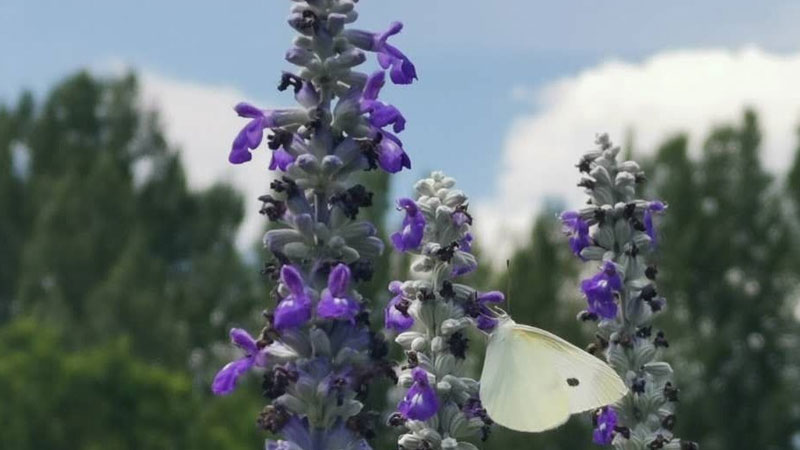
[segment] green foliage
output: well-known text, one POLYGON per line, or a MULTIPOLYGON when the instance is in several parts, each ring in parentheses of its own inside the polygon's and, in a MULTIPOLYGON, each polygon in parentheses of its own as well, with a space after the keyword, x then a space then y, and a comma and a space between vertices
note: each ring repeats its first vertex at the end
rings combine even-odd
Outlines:
POLYGON ((669 299, 672 311, 664 316, 674 319, 666 329, 673 345, 670 349, 683 394, 678 412, 680 435, 698 441, 708 450, 742 448, 780 449, 789 447, 791 433, 796 432, 798 395, 785 375, 793 371, 789 356, 798 350, 792 339, 800 331, 791 311, 790 292, 796 286, 797 269, 790 267, 797 254, 793 249, 791 224, 783 207, 782 196, 760 164, 759 153, 760 133, 754 112, 746 112, 740 125, 719 127, 710 134, 697 161, 689 158, 686 137, 678 137, 667 142, 659 150, 650 172, 654 181, 650 188, 670 205, 662 226, 663 242, 660 269, 663 293, 669 299))

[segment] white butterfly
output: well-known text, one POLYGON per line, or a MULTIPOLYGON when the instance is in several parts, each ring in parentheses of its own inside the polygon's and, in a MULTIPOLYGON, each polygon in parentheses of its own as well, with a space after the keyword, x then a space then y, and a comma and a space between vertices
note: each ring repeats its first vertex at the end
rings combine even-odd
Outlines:
POLYGON ((489 416, 500 425, 513 430, 529 432, 539 432, 554 428, 565 423, 572 414, 590 410, 614 403, 625 395, 628 389, 617 373, 604 362, 555 335, 541 329, 517 324, 505 314, 499 317, 500 322, 490 335, 480 383, 480 399, 489 416))

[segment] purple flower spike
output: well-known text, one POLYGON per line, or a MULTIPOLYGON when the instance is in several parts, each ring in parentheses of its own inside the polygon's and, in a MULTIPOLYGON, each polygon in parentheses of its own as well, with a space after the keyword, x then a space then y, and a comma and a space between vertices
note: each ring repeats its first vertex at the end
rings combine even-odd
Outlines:
POLYGON ((473 235, 472 234, 468 232, 458 242, 459 246, 459 250, 466 252, 472 251, 471 250, 471 246, 474 239, 473 235))
POLYGON ((617 424, 618 420, 616 412, 611 407, 603 407, 596 416, 596 426, 593 433, 593 443, 600 445, 609 445, 612 443, 614 435, 614 430, 617 424))
POLYGON ((589 237, 589 224, 581 218, 578 212, 572 211, 566 211, 559 216, 564 226, 564 232, 570 236, 569 241, 572 252, 583 259, 580 254, 583 249, 591 245, 591 241, 589 237))
POLYGON ((227 364, 216 374, 212 384, 212 392, 217 395, 228 395, 235 389, 236 383, 239 377, 256 365, 264 365, 264 359, 258 347, 256 342, 248 332, 242 329, 235 328, 230 331, 230 336, 233 343, 241 349, 245 351, 245 357, 227 364))
POLYGON ((252 119, 238 134, 233 143, 231 151, 229 155, 229 161, 234 164, 240 164, 251 160, 253 158, 249 151, 258 147, 262 141, 264 129, 274 126, 274 121, 271 111, 261 110, 252 105, 243 102, 236 105, 234 109, 239 116, 252 119))
POLYGON ((360 310, 359 304, 347 294, 347 292, 351 277, 351 272, 348 266, 344 264, 338 264, 330 273, 328 281, 328 287, 322 293, 320 301, 317 306, 317 314, 321 317, 327 319, 333 319, 353 321, 360 310))
POLYGON ((439 405, 438 399, 434 390, 430 385, 427 372, 417 366, 412 372, 412 377, 414 381, 403 400, 398 405, 398 410, 404 417, 408 419, 424 421, 429 419, 437 413, 439 405))
POLYGON ((408 198, 402 198, 398 200, 398 210, 406 210, 406 217, 404 218, 401 231, 392 234, 391 239, 394 246, 398 251, 404 252, 417 249, 421 244, 425 226, 425 219, 414 201, 408 198))
POLYGON ((597 315, 605 319, 612 319, 616 317, 618 308, 615 299, 614 293, 622 290, 622 281, 613 263, 607 262, 603 265, 603 270, 589 279, 581 281, 581 288, 587 300, 589 312, 597 315))
POLYGON ((291 265, 284 265, 281 270, 280 279, 290 290, 291 294, 281 300, 275 310, 274 315, 274 327, 279 330, 298 327, 303 325, 310 319, 312 302, 308 294, 300 272, 291 265))
POLYGON ((661 213, 666 209, 666 205, 662 202, 658 201, 654 201, 649 203, 648 207, 644 211, 644 221, 645 229, 647 234, 650 238, 652 247, 657 247, 657 235, 653 221, 653 213, 661 213))
POLYGON ((393 293, 394 297, 389 302, 385 310, 385 327, 400 332, 406 331, 414 325, 414 319, 408 313, 408 302, 404 302, 402 294, 401 285, 400 281, 393 281, 389 286, 389 291, 393 293))

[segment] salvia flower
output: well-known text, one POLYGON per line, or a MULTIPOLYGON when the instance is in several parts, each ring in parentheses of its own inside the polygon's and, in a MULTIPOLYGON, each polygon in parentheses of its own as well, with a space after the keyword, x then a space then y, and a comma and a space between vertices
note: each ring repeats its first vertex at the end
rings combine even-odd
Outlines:
MULTIPOLYGON (((271 155, 268 169, 283 172, 269 182, 270 193, 261 196, 262 212, 272 223, 262 242, 270 255, 264 270, 277 285, 270 293, 276 307, 264 312, 265 324, 256 342, 240 329, 231 334, 246 356, 227 365, 217 376, 211 389, 218 393, 229 393, 242 373, 256 367, 265 369, 261 392, 271 402, 264 407, 256 423, 276 438, 265 443, 268 450, 370 450, 366 440, 376 435, 364 418, 371 415, 362 402, 376 377, 398 378, 385 358, 388 350, 382 334, 370 331, 365 297, 359 292, 359 282, 368 281, 385 246, 374 225, 358 218, 359 211, 372 205, 372 194, 355 182, 360 172, 379 168, 391 174, 412 166, 397 134, 404 130, 407 121, 399 110, 380 98, 387 71, 394 82, 407 84, 417 77, 410 59, 386 41, 403 27, 397 22, 383 33, 349 29, 358 17, 353 0, 292 0, 289 24, 298 33, 285 57, 297 70, 280 74, 278 91, 292 89, 296 107, 266 111, 243 102, 235 107, 236 113, 249 120, 236 136, 228 159, 237 165, 252 160, 251 152, 262 145, 265 136, 271 155), (367 61, 365 50, 377 53, 381 71, 359 71, 358 66, 367 61)), ((397 330, 414 326, 413 317, 396 318, 397 330)), ((422 232, 415 224, 405 242, 422 232)))
POLYGON ((385 310, 385 328, 400 332, 408 330, 414 324, 414 320, 408 312, 410 302, 403 297, 402 288, 402 284, 398 281, 393 281, 389 286, 389 290, 394 296, 389 302, 385 310))
POLYGON ((642 200, 636 197, 638 184, 646 179, 638 164, 632 161, 617 162, 620 148, 612 144, 606 134, 597 139, 598 148, 583 155, 578 166, 582 179, 580 186, 584 187, 590 199, 580 212, 569 211, 562 214, 561 219, 570 238, 570 249, 584 260, 599 265, 599 271, 580 285, 589 307, 577 316, 582 320, 596 319, 597 329, 595 347, 599 349, 610 365, 629 386, 629 394, 615 405, 599 410, 595 419, 594 442, 601 445, 612 445, 619 450, 667 448, 697 448, 695 443, 674 437, 672 428, 677 390, 672 379, 673 370, 669 364, 659 360, 660 349, 669 347, 663 331, 653 330, 655 317, 663 312, 667 301, 657 293, 655 282, 657 273, 652 263, 656 240, 653 216, 664 211, 666 207, 663 202, 642 200))
POLYGON ((430 384, 427 372, 420 368, 415 368, 412 372, 413 383, 407 392, 404 398, 398 405, 398 411, 405 417, 409 419, 422 421, 427 420, 434 416, 437 412, 439 407, 439 402, 435 391, 430 384))
POLYGON ((319 303, 317 305, 317 315, 323 318, 330 319, 347 320, 352 321, 359 312, 360 308, 360 304, 348 295, 348 288, 350 283, 351 275, 349 267, 344 264, 338 264, 331 272, 328 279, 328 286, 322 293, 319 303))
POLYGON ((602 270, 591 278, 582 281, 581 288, 587 300, 589 312, 605 319, 612 319, 616 317, 617 311, 616 295, 622 290, 622 281, 613 263, 607 261, 603 266, 602 270))
POLYGON ((652 201, 647 206, 643 215, 644 224, 647 235, 650 237, 652 246, 657 246, 657 233, 653 221, 653 214, 662 212, 666 209, 666 205, 659 201, 652 201))
POLYGON ((388 38, 399 33, 403 27, 402 23, 398 22, 393 22, 387 30, 381 33, 374 33, 358 30, 348 30, 344 33, 354 45, 364 50, 372 51, 377 53, 379 63, 382 68, 390 70, 390 77, 395 84, 409 84, 416 80, 417 76, 415 67, 408 57, 399 50, 387 42, 388 38))
POLYGON ((245 356, 224 366, 216 375, 212 384, 212 391, 217 395, 226 395, 231 393, 235 388, 238 378, 255 366, 264 364, 265 356, 259 348, 256 342, 246 330, 235 328, 230 331, 230 336, 231 340, 234 344, 245 352, 245 356))
POLYGON ((564 232, 568 234, 570 247, 575 255, 580 256, 583 249, 591 245, 591 241, 589 237, 589 224, 581 218, 579 213, 574 211, 566 211, 559 216, 564 226, 564 232))
POLYGON ((389 289, 393 296, 385 311, 385 327, 405 351, 406 359, 398 378, 401 387, 407 389, 395 415, 389 421, 390 426, 404 426, 404 432, 398 439, 398 446, 409 450, 431 448, 475 450, 476 446, 468 441, 478 437, 483 440, 488 438, 492 422, 478 400, 478 382, 466 376, 465 358, 469 342, 467 329, 473 327, 488 332, 498 323, 490 307, 504 300, 501 292, 479 292, 468 285, 456 282, 457 276, 478 266, 475 257, 469 252, 473 238, 470 229, 472 220, 467 211, 469 200, 464 193, 454 188, 455 181, 438 171, 415 183, 416 199, 404 198, 398 203, 406 214, 403 230, 392 236, 396 249, 413 254, 412 271, 420 275, 417 279, 391 283, 389 289))
POLYGON ((296 268, 290 265, 286 265, 281 268, 280 277, 282 282, 288 289, 290 294, 281 300, 275 310, 274 315, 274 325, 276 329, 281 330, 289 328, 299 327, 304 324, 310 319, 312 303, 301 274, 296 268))
POLYGON ((617 424, 617 415, 613 408, 605 407, 599 410, 595 417, 595 421, 596 425, 593 432, 593 442, 599 445, 609 445, 612 443, 614 435, 614 431, 617 424))
POLYGON ((404 210, 406 215, 403 221, 401 230, 392 234, 391 239, 394 246, 398 251, 404 252, 419 248, 422 240, 426 222, 423 215, 413 200, 406 198, 400 198, 397 203, 399 210, 404 210))

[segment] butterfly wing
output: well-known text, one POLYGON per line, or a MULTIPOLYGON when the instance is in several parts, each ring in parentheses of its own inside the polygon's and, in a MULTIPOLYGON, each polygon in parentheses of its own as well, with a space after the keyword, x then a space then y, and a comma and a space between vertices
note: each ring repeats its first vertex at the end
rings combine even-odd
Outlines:
POLYGON ((507 428, 519 431, 536 432, 554 428, 566 422, 570 415, 568 394, 563 387, 564 382, 553 366, 550 353, 546 347, 528 338, 526 334, 515 331, 513 322, 509 320, 501 323, 492 334, 486 352, 480 387, 480 398, 489 415, 494 421, 507 428))
POLYGON ((555 335, 537 328, 516 324, 509 319, 500 324, 490 339, 483 370, 480 395, 483 404, 490 416, 499 424, 518 431, 536 432, 554 428, 566 422, 571 414, 596 408, 616 402, 628 391, 622 380, 608 365, 584 351, 555 335))
POLYGON ((512 332, 529 342, 529 348, 535 348, 537 352, 544 352, 547 356, 541 358, 548 360, 559 376, 561 384, 560 389, 565 391, 569 400, 569 410, 571 414, 594 409, 614 403, 620 399, 627 393, 628 389, 624 382, 616 372, 603 361, 557 336, 544 330, 524 325, 515 325, 512 332))

